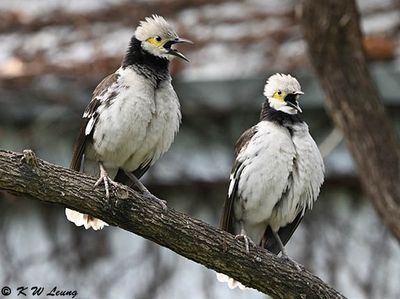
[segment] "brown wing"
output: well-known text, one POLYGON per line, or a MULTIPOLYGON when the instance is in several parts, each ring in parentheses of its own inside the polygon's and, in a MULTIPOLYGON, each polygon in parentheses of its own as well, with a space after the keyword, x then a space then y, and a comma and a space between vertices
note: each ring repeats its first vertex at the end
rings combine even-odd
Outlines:
POLYGON ((240 175, 243 169, 243 165, 237 159, 238 154, 245 148, 246 148, 251 139, 257 131, 255 126, 254 126, 243 133, 236 143, 235 148, 235 157, 236 159, 233 166, 230 177, 230 183, 229 188, 228 195, 224 203, 223 213, 221 219, 220 224, 220 228, 233 234, 235 234, 234 227, 235 220, 234 217, 234 202, 236 198, 238 185, 240 179, 240 175))
POLYGON ((100 83, 95 89, 93 93, 92 99, 87 107, 86 107, 79 132, 74 144, 73 153, 70 168, 75 170, 80 171, 84 156, 84 153, 87 142, 92 138, 93 129, 89 132, 85 132, 89 121, 92 121, 93 128, 98 117, 97 110, 101 103, 107 100, 102 97, 111 85, 117 80, 119 75, 113 73, 103 79, 100 83))
POLYGON ((70 165, 70 168, 77 171, 80 171, 82 163, 87 137, 85 134, 85 129, 87 124, 89 120, 88 118, 84 118, 81 124, 80 130, 78 135, 75 141, 74 146, 72 158, 70 165))
POLYGON ((233 167, 230 177, 230 182, 228 195, 224 203, 223 212, 220 223, 220 228, 233 234, 237 233, 234 230, 234 207, 233 207, 236 196, 239 179, 242 168, 242 164, 236 160, 233 167))

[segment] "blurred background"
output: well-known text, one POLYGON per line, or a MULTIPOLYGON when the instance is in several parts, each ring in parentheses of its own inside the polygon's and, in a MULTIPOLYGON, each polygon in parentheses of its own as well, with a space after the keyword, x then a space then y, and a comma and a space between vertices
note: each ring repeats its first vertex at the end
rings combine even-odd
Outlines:
MULTIPOLYGON (((100 80, 118 68, 131 36, 140 20, 154 13, 164 16, 174 25, 180 36, 193 40, 195 45, 180 48, 191 62, 174 61, 171 67, 177 92, 182 102, 183 123, 172 149, 144 176, 144 182, 154 194, 168 201, 169 206, 217 226, 227 188, 229 173, 233 158, 233 145, 243 131, 257 122, 263 97, 262 92, 266 78, 275 72, 291 73, 298 78, 305 93, 301 100, 305 119, 324 156, 327 173, 321 194, 312 212, 308 213, 287 247, 289 255, 350 298, 400 298, 400 247, 378 218, 372 206, 362 193, 352 159, 339 131, 335 130, 324 108, 323 94, 315 77, 306 53, 307 49, 296 14, 298 1, 163 0, 141 1, 112 0, 102 1, 0 0, 0 148, 19 152, 26 148, 33 149, 39 157, 53 163, 68 166, 74 140, 79 128, 81 116, 93 90, 100 80)), ((0 286, 40 286, 78 291, 79 298, 267 298, 255 290, 231 290, 215 279, 215 273, 149 241, 120 229, 109 227, 97 233, 76 227, 65 220, 63 208, 25 199, 0 191, 0 286)), ((370 69, 390 115, 399 129, 400 93, 400 0, 358 0, 365 45, 370 63, 370 69)))

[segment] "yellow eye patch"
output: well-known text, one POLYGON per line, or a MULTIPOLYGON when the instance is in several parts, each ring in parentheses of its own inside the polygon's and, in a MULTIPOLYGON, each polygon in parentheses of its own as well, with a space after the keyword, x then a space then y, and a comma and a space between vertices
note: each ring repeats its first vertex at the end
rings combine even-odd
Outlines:
POLYGON ((284 102, 284 98, 286 97, 286 93, 282 91, 278 91, 273 94, 273 98, 277 99, 279 101, 284 102))
POLYGON ((154 37, 150 37, 145 41, 157 47, 159 47, 163 45, 164 41, 158 36, 154 37))

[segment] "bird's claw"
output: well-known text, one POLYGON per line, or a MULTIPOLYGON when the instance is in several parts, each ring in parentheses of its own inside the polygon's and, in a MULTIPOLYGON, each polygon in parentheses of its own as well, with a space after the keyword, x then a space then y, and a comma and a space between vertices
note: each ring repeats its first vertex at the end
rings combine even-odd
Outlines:
POLYGON ((253 245, 251 246, 255 247, 255 243, 248 237, 246 236, 248 235, 243 234, 239 234, 235 236, 235 238, 236 240, 243 239, 243 240, 245 244, 246 253, 248 254, 249 252, 249 250, 250 246, 248 245, 253 245))
POLYGON ((22 163, 26 163, 30 165, 32 167, 38 167, 38 161, 36 155, 33 151, 29 149, 24 149, 22 155, 20 156, 22 156, 20 160, 22 163))
POLYGON ((151 193, 135 176, 134 174, 128 171, 125 171, 125 173, 134 183, 140 192, 146 197, 152 200, 155 200, 161 207, 164 212, 165 212, 168 210, 167 206, 167 202, 158 198, 151 193))
POLYGON ((106 175, 102 175, 96 182, 94 185, 94 187, 96 187, 103 183, 104 185, 106 196, 107 199, 111 198, 110 197, 110 186, 117 186, 117 183, 112 180, 111 178, 106 175))
POLYGON ((167 212, 168 208, 167 205, 167 201, 160 199, 149 192, 144 192, 144 195, 149 198, 149 199, 154 200, 159 204, 164 212, 167 212))
POLYGON ((293 265, 298 271, 302 271, 301 265, 299 264, 294 260, 290 258, 287 254, 282 252, 281 257, 283 259, 287 261, 293 265))

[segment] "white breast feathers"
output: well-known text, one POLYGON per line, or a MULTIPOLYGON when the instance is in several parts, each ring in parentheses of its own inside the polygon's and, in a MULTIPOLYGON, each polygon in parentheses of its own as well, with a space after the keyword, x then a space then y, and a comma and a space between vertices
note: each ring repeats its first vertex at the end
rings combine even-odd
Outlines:
POLYGON ((117 84, 119 90, 112 104, 107 107, 101 107, 97 123, 93 135, 93 148, 97 156, 108 164, 104 166, 113 168, 117 167, 132 171, 148 163, 153 164, 170 146, 179 127, 181 116, 179 102, 169 80, 163 82, 156 90, 153 82, 138 74, 130 68, 118 70, 119 76, 117 84))
POLYGON ((308 132, 307 126, 302 122, 291 134, 286 128, 269 121, 262 121, 256 126, 257 132, 245 148, 239 154, 237 158, 243 166, 238 185, 238 200, 235 204, 235 219, 243 220, 246 225, 250 227, 249 231, 253 231, 253 240, 259 240, 264 232, 266 224, 275 230, 293 221, 299 212, 311 207, 319 192, 319 188, 323 180, 323 164, 317 147, 308 132), (256 227, 260 228, 259 232, 256 227))

